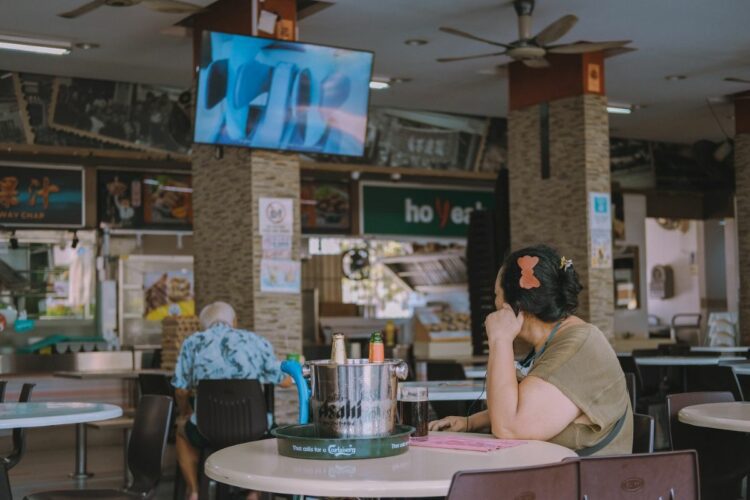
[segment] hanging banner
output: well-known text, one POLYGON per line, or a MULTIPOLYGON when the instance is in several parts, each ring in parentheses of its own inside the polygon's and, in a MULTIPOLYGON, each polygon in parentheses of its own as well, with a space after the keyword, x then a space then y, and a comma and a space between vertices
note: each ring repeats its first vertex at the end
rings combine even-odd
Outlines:
POLYGON ((406 236, 415 237, 446 237, 451 238, 466 237, 471 212, 476 209, 494 209, 495 202, 493 190, 407 184, 364 182, 360 184, 360 224, 361 232, 366 235, 406 236))
POLYGON ((610 194, 605 192, 589 192, 589 205, 590 249, 591 267, 595 269, 608 269, 612 268, 612 215, 610 194))
POLYGON ((46 167, 27 164, 0 163, 0 225, 19 227, 82 227, 84 223, 84 214, 83 169, 79 167, 46 167))

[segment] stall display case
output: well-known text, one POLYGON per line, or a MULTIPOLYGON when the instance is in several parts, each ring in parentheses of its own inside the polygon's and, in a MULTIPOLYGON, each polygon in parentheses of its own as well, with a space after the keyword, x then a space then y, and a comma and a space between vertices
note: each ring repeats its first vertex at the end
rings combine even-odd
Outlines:
POLYGON ((193 291, 193 258, 189 256, 163 255, 133 255, 120 257, 118 264, 118 336, 121 345, 154 345, 161 344, 162 320, 170 316, 191 316, 195 314, 193 291))

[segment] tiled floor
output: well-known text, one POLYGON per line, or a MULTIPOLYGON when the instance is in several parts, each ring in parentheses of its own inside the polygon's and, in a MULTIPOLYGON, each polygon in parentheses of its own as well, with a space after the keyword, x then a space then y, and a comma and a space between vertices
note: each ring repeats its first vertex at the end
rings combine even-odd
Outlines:
MULTIPOLYGON (((29 493, 48 490, 84 488, 121 488, 123 481, 123 455, 121 446, 100 446, 89 448, 88 463, 89 472, 93 472, 94 476, 83 482, 77 482, 67 476, 74 469, 74 454, 72 449, 68 448, 53 450, 28 452, 17 466, 11 471, 10 478, 14 499, 19 500, 29 493)), ((167 445, 163 467, 163 479, 159 486, 156 498, 160 500, 171 500, 173 493, 173 479, 175 470, 174 445, 167 445)))

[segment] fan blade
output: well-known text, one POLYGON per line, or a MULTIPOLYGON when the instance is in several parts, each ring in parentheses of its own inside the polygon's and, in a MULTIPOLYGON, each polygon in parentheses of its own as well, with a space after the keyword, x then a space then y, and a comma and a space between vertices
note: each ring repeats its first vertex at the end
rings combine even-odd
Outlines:
POLYGON ((603 51, 608 49, 619 48, 631 43, 630 39, 623 41, 591 42, 579 42, 568 44, 547 47, 547 52, 561 54, 578 54, 599 51, 603 51))
POLYGON ((192 14, 200 12, 204 10, 204 8, 200 6, 178 0, 144 0, 143 4, 152 10, 163 13, 174 14, 192 14))
POLYGON ((439 58, 438 57, 437 62, 445 63, 446 62, 450 62, 475 59, 489 57, 505 55, 506 51, 501 52, 486 54, 470 56, 439 58))
POLYGON ((58 16, 63 18, 72 19, 76 18, 96 9, 101 6, 105 4, 106 0, 94 0, 90 2, 70 11, 58 14, 58 16))
POLYGON ((440 27, 439 30, 443 32, 457 36, 474 40, 486 43, 497 46, 508 48, 509 46, 505 44, 497 42, 473 35, 453 28, 447 27, 440 27))
POLYGON ((637 48, 631 47, 620 47, 604 50, 603 53, 604 58, 608 58, 613 57, 620 55, 638 50, 637 48))
POLYGON ((543 46, 550 44, 561 38, 571 30, 579 20, 575 15, 566 15, 555 21, 537 34, 534 40, 538 45, 543 46))
POLYGON ((723 81, 728 82, 735 83, 750 84, 750 80, 734 77, 727 77, 723 79, 723 81))
POLYGON ((538 58, 522 59, 523 64, 531 68, 545 68, 550 66, 549 62, 544 58, 542 57, 538 58))

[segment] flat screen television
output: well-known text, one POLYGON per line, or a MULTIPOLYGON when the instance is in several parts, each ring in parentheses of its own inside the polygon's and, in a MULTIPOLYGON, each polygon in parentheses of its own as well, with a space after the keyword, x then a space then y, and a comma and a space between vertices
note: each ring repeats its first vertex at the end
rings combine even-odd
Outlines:
POLYGON ((371 52, 207 31, 203 33, 198 80, 194 141, 201 143, 314 153, 361 156, 364 150, 373 56, 371 52))

